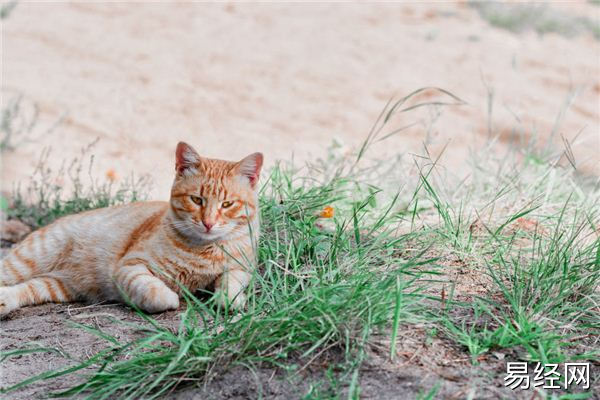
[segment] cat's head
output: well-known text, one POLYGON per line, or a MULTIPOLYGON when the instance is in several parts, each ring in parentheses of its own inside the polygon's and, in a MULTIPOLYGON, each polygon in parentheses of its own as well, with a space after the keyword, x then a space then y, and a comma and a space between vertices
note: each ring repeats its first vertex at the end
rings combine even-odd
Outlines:
POLYGON ((191 239, 206 241, 214 241, 242 231, 248 232, 249 221, 256 219, 258 211, 257 189, 259 176, 264 156, 260 153, 254 153, 237 162, 203 158, 188 144, 181 142, 177 145, 176 156, 176 176, 172 187, 170 203, 174 217, 173 226, 183 235, 191 239))

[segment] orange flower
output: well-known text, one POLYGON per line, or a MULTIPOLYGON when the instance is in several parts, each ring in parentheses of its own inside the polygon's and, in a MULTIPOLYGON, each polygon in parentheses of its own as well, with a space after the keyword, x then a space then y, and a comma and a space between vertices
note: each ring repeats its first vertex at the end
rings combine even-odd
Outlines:
POLYGON ((334 208, 330 206, 327 206, 320 212, 319 217, 324 218, 332 218, 334 215, 334 208))
POLYGON ((111 168, 106 171, 106 176, 109 181, 113 182, 117 180, 118 178, 117 174, 113 168, 111 168))

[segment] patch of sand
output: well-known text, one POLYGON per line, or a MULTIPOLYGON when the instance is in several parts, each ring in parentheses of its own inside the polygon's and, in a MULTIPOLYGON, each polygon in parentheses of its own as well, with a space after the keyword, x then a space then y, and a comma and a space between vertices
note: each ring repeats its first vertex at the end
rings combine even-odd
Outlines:
MULTIPOLYGON (((2 23, 2 106, 18 95, 39 107, 40 119, 33 136, 42 135, 35 141, 22 143, 2 155, 2 189, 31 175, 42 148, 51 144, 54 151, 49 163, 55 167, 79 154, 79 149, 99 137, 101 142, 94 148, 97 176, 113 169, 121 179, 130 173, 151 174, 155 182, 154 198, 166 198, 172 178, 175 145, 180 139, 190 142, 203 155, 234 160, 254 151, 264 151, 268 165, 294 155, 298 161, 321 155, 335 136, 351 147, 360 144, 389 97, 404 95, 422 86, 440 86, 469 102, 466 106, 445 108, 439 117, 428 107, 396 116, 389 128, 419 123, 373 149, 377 157, 399 152, 423 154, 424 143, 435 156, 448 144, 440 163, 460 173, 465 163, 469 147, 486 141, 488 133, 488 86, 493 92, 494 106, 490 125, 500 141, 499 154, 515 134, 521 144, 537 137, 563 147, 561 135, 571 143, 578 166, 586 174, 599 174, 600 134, 600 44, 589 35, 567 38, 552 34, 541 36, 534 33, 515 34, 491 26, 465 3, 449 4, 202 4, 184 3, 170 4, 21 2, 2 23), (51 135, 42 133, 63 115, 65 119, 51 135), (557 119, 568 100, 571 105, 553 130, 557 119)), ((581 2, 575 11, 597 17, 600 8, 581 2)), ((575 12, 568 4, 551 4, 566 13, 575 12)), ((432 95, 427 100, 446 100, 432 95)))

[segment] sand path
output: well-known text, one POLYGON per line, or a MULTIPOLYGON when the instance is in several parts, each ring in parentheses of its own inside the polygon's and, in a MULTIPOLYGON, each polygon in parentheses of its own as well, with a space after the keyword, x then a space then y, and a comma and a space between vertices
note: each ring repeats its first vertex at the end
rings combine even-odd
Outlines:
MULTIPOLYGON (((2 106, 21 94, 25 105, 37 104, 41 117, 31 136, 38 139, 19 144, 14 151, 4 152, 2 162, 2 188, 10 188, 13 182, 28 178, 43 146, 53 146, 52 166, 77 156, 81 147, 100 137, 94 151, 100 175, 112 167, 121 178, 131 172, 152 174, 156 189, 151 197, 164 198, 171 184, 175 142, 185 139, 206 156, 235 159, 255 151, 264 151, 268 164, 294 156, 300 160, 322 155, 335 136, 350 147, 361 142, 389 97, 403 95, 422 86, 440 86, 468 101, 467 106, 446 108, 439 117, 429 108, 397 116, 390 127, 418 124, 375 149, 375 154, 423 153, 423 143, 435 154, 448 145, 441 163, 460 172, 470 146, 486 140, 490 125, 500 142, 507 143, 515 132, 524 144, 536 136, 543 141, 554 135, 554 143, 562 147, 561 134, 572 143, 578 166, 584 173, 600 174, 600 43, 588 34, 569 39, 555 34, 540 36, 532 32, 517 35, 491 26, 467 5, 367 4, 170 4, 21 2, 2 23, 2 106), (488 92, 486 85, 494 92, 491 126, 488 122, 488 92), (53 134, 43 134, 60 116, 65 118, 53 134), (571 105, 553 129, 567 101, 571 105)), ((577 5, 553 4, 565 13, 581 13, 598 17, 599 7, 581 3, 577 5)))

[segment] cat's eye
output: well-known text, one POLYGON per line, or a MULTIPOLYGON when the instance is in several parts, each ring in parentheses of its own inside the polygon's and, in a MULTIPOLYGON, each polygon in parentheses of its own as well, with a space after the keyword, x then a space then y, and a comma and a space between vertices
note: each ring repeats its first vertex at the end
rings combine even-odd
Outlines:
POLYGON ((232 206, 233 204, 233 202, 231 201, 225 201, 221 204, 222 208, 228 208, 232 206))
POLYGON ((204 202, 204 199, 201 197, 191 195, 190 198, 194 203, 201 206, 204 202))

